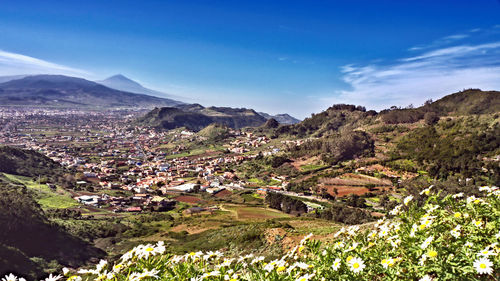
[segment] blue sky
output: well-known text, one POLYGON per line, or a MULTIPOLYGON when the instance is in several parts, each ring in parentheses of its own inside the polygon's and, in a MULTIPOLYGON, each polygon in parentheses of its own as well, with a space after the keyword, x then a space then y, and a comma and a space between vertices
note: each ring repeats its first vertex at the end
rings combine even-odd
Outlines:
POLYGON ((378 110, 392 106, 419 105, 429 98, 436 99, 451 92, 472 87, 500 90, 500 0, 451 1, 320 1, 92 1, 18 1, 1 1, 0 8, 0 75, 32 73, 58 73, 99 80, 120 72, 148 87, 182 97, 184 101, 219 106, 248 107, 271 113, 289 113, 302 119, 335 103, 352 103, 378 110))

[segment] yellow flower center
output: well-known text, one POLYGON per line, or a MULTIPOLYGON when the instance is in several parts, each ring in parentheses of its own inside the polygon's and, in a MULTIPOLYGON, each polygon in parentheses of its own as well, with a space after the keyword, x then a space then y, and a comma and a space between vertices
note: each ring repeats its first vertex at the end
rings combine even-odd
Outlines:
POLYGON ((428 256, 432 258, 436 257, 437 256, 437 252, 433 250, 432 250, 428 252, 428 256))
POLYGON ((283 266, 281 266, 277 268, 277 271, 280 272, 285 270, 286 268, 283 266))
POLYGON ((150 252, 154 250, 154 248, 150 247, 148 247, 148 249, 147 247, 145 251, 150 252))
POLYGON ((360 268, 358 267, 360 266, 359 263, 354 263, 353 266, 354 269, 360 268))
POLYGON ((461 217, 461 213, 460 212, 456 212, 454 215, 455 218, 460 218, 461 217))
POLYGON ((346 260, 348 262, 349 262, 355 257, 351 256, 348 256, 346 260))
POLYGON ((485 269, 486 268, 486 264, 482 263, 481 265, 480 263, 480 268, 485 269))

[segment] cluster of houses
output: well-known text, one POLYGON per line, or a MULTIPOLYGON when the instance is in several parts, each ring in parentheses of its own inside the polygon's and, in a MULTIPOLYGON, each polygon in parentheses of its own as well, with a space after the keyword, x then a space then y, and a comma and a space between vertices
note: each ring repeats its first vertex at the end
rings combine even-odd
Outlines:
POLYGON ((76 200, 80 203, 89 206, 100 208, 107 208, 116 212, 140 212, 144 210, 155 211, 166 211, 174 209, 176 205, 176 201, 167 199, 163 197, 146 194, 135 194, 129 197, 111 196, 104 194, 99 195, 81 195, 74 198, 76 200))
MULTIPOLYGON (((76 191, 81 195, 75 197, 80 203, 95 207, 103 207, 118 211, 134 212, 149 209, 159 210, 173 206, 171 201, 161 197, 173 193, 202 192, 215 194, 223 190, 241 189, 249 183, 240 180, 235 174, 223 168, 233 165, 237 165, 257 157, 246 152, 269 143, 270 139, 264 136, 256 136, 236 130, 229 132, 237 137, 225 145, 228 153, 208 153, 193 157, 171 157, 172 154, 182 153, 185 149, 184 144, 189 142, 198 141, 203 138, 195 133, 186 130, 173 132, 160 132, 147 128, 131 128, 130 123, 138 114, 133 112, 124 116, 123 112, 110 113, 52 110, 48 109, 39 111, 0 111, 0 123, 4 123, 4 129, 0 134, 0 143, 14 144, 38 151, 75 172, 76 191), (100 189, 123 190, 134 196, 120 197, 93 194, 100 189), (9 117, 14 117, 17 123, 7 126, 9 117), (168 146, 170 149, 161 150, 161 146, 168 146)), ((268 150, 262 151, 263 155, 271 155, 279 152, 278 148, 269 145, 268 150)))

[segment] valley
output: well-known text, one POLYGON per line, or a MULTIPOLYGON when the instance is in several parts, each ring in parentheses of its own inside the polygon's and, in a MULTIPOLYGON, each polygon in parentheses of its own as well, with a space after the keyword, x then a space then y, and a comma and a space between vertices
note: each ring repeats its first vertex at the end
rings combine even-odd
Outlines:
MULTIPOLYGON (((445 193, 456 191, 475 194, 474 185, 498 185, 499 126, 498 109, 485 108, 483 113, 444 113, 431 123, 423 119, 401 122, 387 119, 394 111, 378 114, 347 105, 337 105, 296 125, 280 125, 267 120, 262 126, 233 129, 224 124, 212 124, 195 131, 185 128, 163 128, 137 123, 146 112, 125 110, 106 111, 36 108, 0 108, 0 142, 5 146, 0 148, 0 168, 3 183, 22 187, 37 205, 35 212, 60 231, 103 252, 112 260, 138 244, 165 241, 169 252, 178 254, 200 250, 218 250, 234 254, 258 253, 269 258, 277 257, 295 246, 305 234, 312 233, 320 241, 332 241, 334 233, 345 225, 361 225, 368 229, 379 219, 386 216, 402 198, 413 192, 421 192, 416 186, 433 184, 445 193), (438 139, 432 140, 433 147, 427 148, 425 140, 415 143, 419 137, 445 139, 453 139, 460 154, 438 147, 439 158, 433 161, 433 152, 424 151, 440 145, 438 139)), ((43 270, 51 271, 70 266, 64 259, 46 260, 42 259, 34 263, 26 259, 33 277, 43 275, 43 270)), ((93 259, 76 259, 73 265, 83 266, 93 259)), ((493 100, 500 99, 496 91, 490 94, 493 100)), ((2 270, 13 270, 8 264, 2 270)), ((438 101, 430 105, 440 108, 438 101)))

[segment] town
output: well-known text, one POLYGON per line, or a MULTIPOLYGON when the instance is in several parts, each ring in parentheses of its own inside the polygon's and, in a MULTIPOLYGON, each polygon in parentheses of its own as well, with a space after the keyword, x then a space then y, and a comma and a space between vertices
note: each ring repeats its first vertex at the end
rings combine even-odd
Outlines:
MULTIPOLYGON (((211 149, 185 147, 188 144, 195 144, 205 141, 206 137, 200 136, 194 132, 183 129, 164 132, 133 126, 133 121, 142 112, 119 110, 105 113, 89 111, 58 109, 0 108, 0 143, 11 146, 38 151, 73 172, 74 185, 71 189, 72 197, 91 211, 99 212, 101 208, 114 213, 124 212, 165 211, 173 209, 177 202, 193 203, 200 199, 185 194, 204 192, 216 196, 227 196, 231 191, 252 188, 263 196, 268 190, 283 192, 288 183, 286 176, 275 175, 272 177, 273 185, 260 186, 248 181, 240 180, 234 172, 234 167, 254 158, 260 154, 265 156, 277 153, 281 150, 270 143, 270 139, 264 136, 257 136, 252 133, 232 129, 228 132, 235 137, 225 145, 216 145, 211 149)), ((50 187, 54 184, 47 182, 50 187)))

